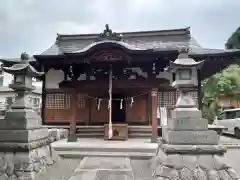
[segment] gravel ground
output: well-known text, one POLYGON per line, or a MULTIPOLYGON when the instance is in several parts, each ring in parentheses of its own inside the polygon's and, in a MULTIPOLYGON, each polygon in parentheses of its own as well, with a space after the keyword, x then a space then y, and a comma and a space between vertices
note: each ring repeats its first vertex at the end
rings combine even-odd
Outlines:
POLYGON ((39 173, 36 178, 35 180, 67 180, 71 177, 74 172, 74 171, 80 163, 81 161, 81 159, 63 159, 58 162, 58 163, 53 165, 53 166, 48 167, 45 171, 39 173))

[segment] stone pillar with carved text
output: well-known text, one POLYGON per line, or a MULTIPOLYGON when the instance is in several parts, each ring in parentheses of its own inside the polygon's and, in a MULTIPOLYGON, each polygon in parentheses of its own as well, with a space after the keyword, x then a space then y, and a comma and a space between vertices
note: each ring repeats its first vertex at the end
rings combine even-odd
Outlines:
POLYGON ((158 129, 157 116, 157 88, 153 88, 151 91, 151 114, 152 130, 152 134, 151 141, 152 143, 156 143, 157 142, 158 134, 157 127, 158 129))
POLYGON ((197 85, 197 70, 201 67, 204 62, 196 62, 192 59, 188 57, 188 53, 186 50, 182 50, 179 55, 178 59, 173 62, 170 62, 169 70, 176 74, 176 78, 172 85, 180 91, 180 95, 177 101, 175 108, 172 112, 172 117, 168 121, 167 127, 164 127, 162 133, 162 138, 159 142, 159 146, 157 151, 157 155, 152 160, 153 179, 172 179, 176 180, 195 179, 205 180, 210 179, 218 180, 233 179, 240 179, 236 173, 226 161, 224 154, 226 151, 226 147, 219 145, 217 132, 208 129, 208 121, 202 118, 202 112, 197 107, 195 102, 189 93, 189 91, 197 85))

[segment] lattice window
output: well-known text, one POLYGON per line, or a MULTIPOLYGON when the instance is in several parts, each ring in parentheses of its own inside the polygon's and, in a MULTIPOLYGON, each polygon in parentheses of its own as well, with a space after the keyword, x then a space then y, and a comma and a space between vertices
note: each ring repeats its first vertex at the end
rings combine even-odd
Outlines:
POLYGON ((48 109, 55 109, 55 103, 54 98, 54 94, 48 94, 47 93, 46 98, 45 104, 48 109))
POLYGON ((62 93, 58 93, 56 94, 48 94, 46 95, 46 99, 45 104, 48 109, 67 109, 71 107, 71 95, 69 94, 62 93))
POLYGON ((164 106, 166 107, 170 107, 175 106, 176 102, 176 91, 170 91, 168 92, 163 92, 163 98, 164 106))
POLYGON ((60 94, 55 94, 54 101, 55 105, 55 109, 65 109, 65 94, 63 93, 58 93, 60 94))
POLYGON ((67 109, 71 108, 71 102, 72 96, 69 94, 65 94, 65 109, 67 109))
POLYGON ((176 91, 167 91, 163 92, 158 92, 157 99, 157 106, 160 107, 160 106, 163 107, 173 107, 176 103, 176 91))
POLYGON ((85 97, 80 94, 78 94, 78 98, 77 105, 78 103, 78 108, 82 108, 80 109, 86 108, 86 101, 85 97))
POLYGON ((157 92, 157 107, 161 107, 163 103, 163 93, 161 92, 157 92))

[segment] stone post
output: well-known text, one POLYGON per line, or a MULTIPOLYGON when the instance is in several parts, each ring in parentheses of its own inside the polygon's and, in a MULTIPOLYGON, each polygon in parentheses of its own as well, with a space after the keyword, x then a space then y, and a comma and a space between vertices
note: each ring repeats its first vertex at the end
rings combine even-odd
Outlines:
POLYGON ((208 130, 208 121, 202 118, 202 112, 197 107, 189 92, 191 89, 197 86, 197 70, 201 68, 203 61, 199 62, 196 62, 192 59, 188 57, 188 53, 186 50, 182 50, 177 60, 170 62, 169 70, 176 74, 176 78, 172 85, 180 91, 180 95, 177 101, 175 109, 172 112, 172 118, 169 119, 167 127, 163 128, 162 136, 162 140, 160 141, 156 157, 152 159, 153 177, 156 179, 173 179, 177 180, 186 179, 237 179, 237 175, 233 169, 225 163, 224 154, 226 152, 226 148, 218 144, 218 137, 217 132, 208 130))
POLYGON ((41 118, 29 103, 29 98, 34 87, 32 84, 32 78, 34 77, 43 75, 43 73, 37 71, 30 65, 28 60, 29 58, 26 53, 22 53, 20 62, 10 67, 2 67, 4 71, 14 75, 14 82, 8 86, 13 89, 17 95, 14 102, 10 106, 6 112, 4 120, 0 120, 0 171, 0 179, 15 179, 19 180, 26 179, 30 180, 35 179, 35 175, 42 169, 49 165, 52 165, 57 159, 57 157, 50 147, 50 143, 54 140, 49 137, 48 128, 42 128, 42 124, 41 118))

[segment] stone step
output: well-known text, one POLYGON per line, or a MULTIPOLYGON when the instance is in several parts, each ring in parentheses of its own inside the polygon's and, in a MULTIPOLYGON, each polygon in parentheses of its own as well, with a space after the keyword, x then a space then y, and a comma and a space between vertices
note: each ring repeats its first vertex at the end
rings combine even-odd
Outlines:
POLYGON ((70 146, 60 146, 54 147, 53 145, 54 150, 58 152, 65 152, 63 151, 70 152, 95 152, 110 153, 124 153, 122 152, 131 153, 135 153, 133 152, 140 153, 156 153, 156 149, 154 148, 136 147, 121 147, 109 146, 98 147, 90 146, 88 147, 84 146, 74 146, 68 145, 70 146))
POLYGON ((136 152, 99 152, 89 152, 67 151, 57 151, 57 153, 60 157, 65 158, 82 158, 87 156, 89 157, 93 156, 100 157, 126 157, 144 159, 149 159, 155 156, 157 154, 155 153, 148 153, 140 152, 142 153, 136 152))

